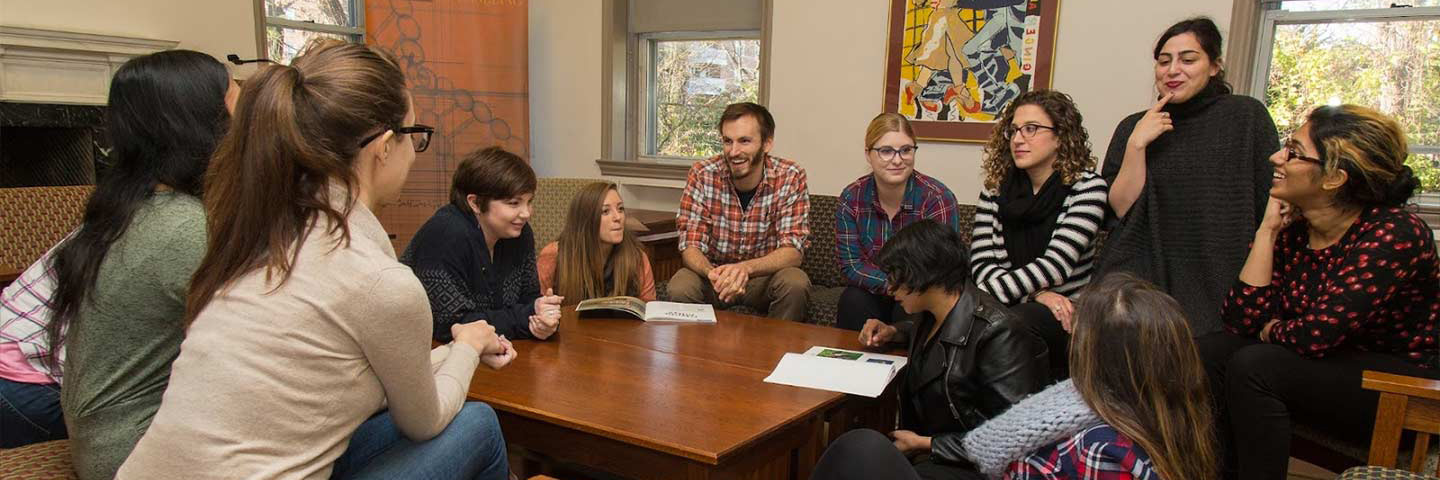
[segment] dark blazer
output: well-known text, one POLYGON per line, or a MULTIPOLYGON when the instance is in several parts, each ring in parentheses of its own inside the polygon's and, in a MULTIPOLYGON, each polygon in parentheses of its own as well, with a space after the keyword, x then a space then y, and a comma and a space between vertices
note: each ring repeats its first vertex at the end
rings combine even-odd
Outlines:
MULTIPOLYGON (((913 397, 901 399, 901 426, 932 437, 932 456, 942 460, 965 463, 961 445, 963 435, 1025 397, 1041 390, 1049 383, 1048 351, 1044 342, 1019 324, 1019 317, 998 300, 969 283, 934 338, 939 348, 921 362, 907 365, 906 380, 900 391, 913 397), (917 391, 907 392, 905 385, 920 384, 917 391), (922 375, 916 384, 909 375, 922 375)), ((930 314, 924 311, 896 323, 897 333, 893 340, 908 344, 912 359, 924 349, 926 332, 916 330, 930 314)))

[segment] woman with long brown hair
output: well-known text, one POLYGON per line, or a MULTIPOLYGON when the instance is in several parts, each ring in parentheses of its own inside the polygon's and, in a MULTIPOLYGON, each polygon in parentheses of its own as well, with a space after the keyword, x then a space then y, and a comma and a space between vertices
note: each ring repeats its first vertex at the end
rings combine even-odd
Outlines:
POLYGON ((1175 300, 1143 280, 1124 273, 1108 275, 1082 292, 1078 298, 1070 356, 1073 377, 1017 404, 1014 408, 982 426, 963 439, 967 453, 985 472, 1015 480, 1070 478, 1215 479, 1218 468, 1204 369, 1188 323, 1175 300))
POLYGON ((977 207, 971 240, 970 267, 978 285, 1012 308, 1020 316, 1028 329, 1046 342, 1053 377, 1066 378, 1066 352, 1074 307, 1070 298, 1090 281, 1097 233, 1105 217, 1107 183, 1092 171, 1095 165, 1081 113, 1069 95, 1053 90, 1036 90, 1022 94, 1004 110, 993 131, 983 159, 984 185, 977 207))
POLYGON ((390 241, 374 212, 398 197, 417 152, 425 150, 433 128, 414 124, 414 106, 395 58, 372 47, 332 40, 315 41, 289 66, 264 67, 244 82, 231 130, 220 143, 206 178, 207 248, 187 293, 184 339, 160 408, 148 430, 118 473, 118 478, 398 478, 403 476, 504 479, 509 475, 505 447, 494 412, 481 403, 464 403, 469 380, 479 362, 498 369, 515 357, 513 347, 482 321, 451 326, 456 341, 431 350, 431 314, 425 292, 409 268, 397 262, 390 241))
POLYGON ((585 186, 572 198, 559 239, 545 246, 538 256, 537 267, 541 289, 547 291, 552 289, 569 304, 592 298, 623 295, 637 297, 645 301, 656 300, 655 285, 649 259, 632 233, 626 227, 625 206, 615 183, 597 182, 585 186))

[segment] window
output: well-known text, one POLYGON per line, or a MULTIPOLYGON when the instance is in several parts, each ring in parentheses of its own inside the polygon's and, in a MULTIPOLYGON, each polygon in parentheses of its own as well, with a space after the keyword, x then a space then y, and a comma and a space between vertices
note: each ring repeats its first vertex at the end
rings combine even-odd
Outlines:
POLYGON ((1397 119, 1408 134, 1411 154, 1407 162, 1421 179, 1423 193, 1415 198, 1426 213, 1440 212, 1440 67, 1440 0, 1406 0, 1409 6, 1391 5, 1398 0, 1270 0, 1261 18, 1252 91, 1264 101, 1282 132, 1299 127, 1308 111, 1319 105, 1349 103, 1373 107, 1397 119))
POLYGON ((324 37, 335 38, 358 43, 364 41, 364 0, 257 0, 264 16, 263 48, 265 58, 287 65, 311 39, 324 37))
POLYGON ((703 33, 670 33, 641 35, 640 42, 643 83, 640 128, 641 155, 661 159, 685 159, 706 158, 721 152, 721 142, 714 125, 727 104, 746 101, 755 102, 759 99, 760 59, 759 32, 707 32, 703 33))

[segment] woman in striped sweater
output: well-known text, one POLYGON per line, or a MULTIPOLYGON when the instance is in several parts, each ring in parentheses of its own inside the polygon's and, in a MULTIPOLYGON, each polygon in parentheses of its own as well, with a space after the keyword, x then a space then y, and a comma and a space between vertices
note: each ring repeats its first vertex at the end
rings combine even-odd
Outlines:
POLYGON ((1066 377, 1067 347, 1074 306, 1069 298, 1090 280, 1096 234, 1104 218, 1108 184, 1092 171, 1095 165, 1080 112, 1067 94, 1051 90, 1037 90, 1022 94, 1004 110, 985 152, 984 184, 974 222, 970 265, 977 285, 1012 307, 1031 331, 1044 340, 1050 351, 1051 366, 1058 378, 1066 377))

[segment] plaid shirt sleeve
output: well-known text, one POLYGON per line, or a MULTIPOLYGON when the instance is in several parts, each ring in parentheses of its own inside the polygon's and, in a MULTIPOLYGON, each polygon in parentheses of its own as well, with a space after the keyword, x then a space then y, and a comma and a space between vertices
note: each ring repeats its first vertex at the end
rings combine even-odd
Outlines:
POLYGON ((864 248, 857 221, 859 215, 858 200, 852 191, 848 189, 842 193, 836 213, 836 258, 841 271, 851 285, 876 293, 883 292, 887 277, 877 266, 865 260, 862 253, 864 248))
POLYGON ((795 173, 788 179, 780 192, 778 214, 775 220, 776 230, 779 237, 777 247, 791 246, 803 253, 809 242, 808 238, 810 231, 808 223, 808 217, 810 204, 806 174, 803 169, 796 169, 795 173))
POLYGON ((931 219, 950 227, 958 232, 960 225, 958 202, 952 192, 942 186, 935 194, 927 196, 926 203, 923 209, 923 218, 931 219))
POLYGON ((689 171, 685 188, 682 194, 676 220, 676 228, 680 235, 679 250, 683 251, 692 247, 697 248, 703 254, 709 255, 711 240, 709 223, 705 220, 708 216, 709 199, 706 193, 714 189, 713 184, 705 180, 707 176, 701 167, 702 163, 697 162, 689 171))
POLYGON ((1160 480, 1146 452, 1108 425, 1098 424, 1064 441, 1045 447, 1011 464, 1002 478, 1008 480, 1160 480))

